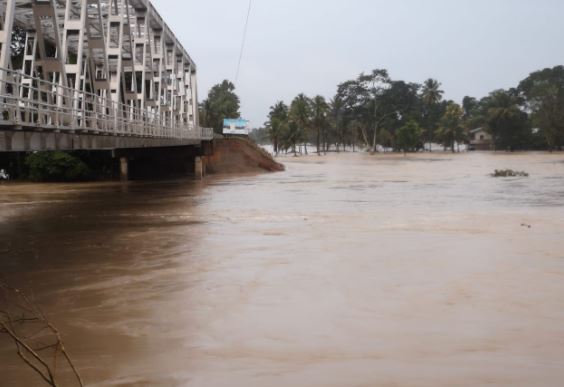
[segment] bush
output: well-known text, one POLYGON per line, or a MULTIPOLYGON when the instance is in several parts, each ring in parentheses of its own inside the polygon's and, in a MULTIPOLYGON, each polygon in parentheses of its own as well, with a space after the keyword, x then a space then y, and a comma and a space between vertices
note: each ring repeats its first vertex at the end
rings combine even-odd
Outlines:
POLYGON ((78 158, 64 152, 58 151, 49 151, 47 152, 36 152, 27 156, 25 163, 29 170, 29 178, 33 181, 78 181, 88 179, 90 175, 90 171, 87 165, 78 158))
POLYGON ((509 169, 505 169, 507 170, 495 170, 495 172, 491 175, 494 177, 528 177, 529 175, 528 173, 521 171, 516 171, 509 169))
POLYGON ((405 152, 412 151, 417 151, 418 146, 421 142, 422 130, 418 123, 413 120, 411 120, 408 122, 398 130, 396 142, 397 147, 405 152))

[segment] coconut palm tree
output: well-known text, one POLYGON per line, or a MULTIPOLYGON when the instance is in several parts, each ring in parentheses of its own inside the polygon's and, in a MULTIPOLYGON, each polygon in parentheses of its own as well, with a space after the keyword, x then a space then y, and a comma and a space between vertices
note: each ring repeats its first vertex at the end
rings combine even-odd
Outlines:
POLYGON ((275 154, 278 155, 280 149, 282 136, 287 127, 288 115, 288 109, 287 105, 280 101, 274 105, 270 107, 269 120, 266 125, 268 129, 273 145, 275 154))
POLYGON ((293 142, 294 150, 296 142, 301 141, 305 142, 305 152, 307 155, 307 146, 308 130, 311 124, 311 100, 302 93, 295 97, 290 106, 289 116, 291 124, 293 124, 296 132, 293 135, 293 142))
POLYGON ((464 112, 461 106, 454 102, 450 101, 447 106, 445 113, 441 119, 439 128, 437 132, 438 136, 443 144, 444 147, 450 146, 453 153, 455 152, 455 143, 461 143, 464 139, 463 120, 464 112))
POLYGON ((440 89, 441 84, 435 79, 429 78, 423 84, 421 92, 421 100, 423 104, 424 118, 427 128, 427 142, 430 143, 433 139, 433 132, 435 129, 436 123, 432 122, 432 113, 438 104, 441 102, 444 91, 440 89))
POLYGON ((324 97, 319 95, 311 100, 312 120, 312 127, 316 130, 317 140, 316 144, 317 150, 317 154, 320 155, 321 149, 321 143, 322 131, 324 132, 326 130, 327 122, 327 114, 329 110, 329 106, 324 97))
MULTIPOLYGON (((344 136, 345 127, 344 122, 344 112, 346 108, 343 99, 337 94, 330 102, 329 106, 331 127, 332 131, 332 139, 335 143, 337 153, 339 150, 339 145, 344 136)), ((327 136, 325 138, 325 153, 330 147, 327 136)))
POLYGON ((426 80, 423 84, 421 95, 422 100, 426 106, 430 106, 439 103, 442 99, 444 91, 440 89, 441 83, 434 79, 431 78, 426 80))

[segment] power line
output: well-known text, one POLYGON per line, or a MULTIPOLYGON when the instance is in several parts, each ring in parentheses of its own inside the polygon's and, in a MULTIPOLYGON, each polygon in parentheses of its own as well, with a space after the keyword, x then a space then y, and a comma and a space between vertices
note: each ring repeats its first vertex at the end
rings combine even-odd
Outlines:
POLYGON ((251 11, 252 4, 252 0, 249 0, 249 4, 246 18, 242 42, 238 62, 235 79, 235 85, 239 84, 238 83, 238 79, 240 70, 240 67, 243 55, 246 40, 248 25, 249 20, 251 11))

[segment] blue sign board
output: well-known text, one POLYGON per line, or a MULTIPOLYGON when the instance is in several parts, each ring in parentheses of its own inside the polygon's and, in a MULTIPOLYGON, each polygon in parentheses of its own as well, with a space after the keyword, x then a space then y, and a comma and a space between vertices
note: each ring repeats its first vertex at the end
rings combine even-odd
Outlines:
POLYGON ((231 134, 248 135, 249 133, 248 125, 248 121, 240 118, 236 119, 224 119, 223 124, 223 134, 231 134))

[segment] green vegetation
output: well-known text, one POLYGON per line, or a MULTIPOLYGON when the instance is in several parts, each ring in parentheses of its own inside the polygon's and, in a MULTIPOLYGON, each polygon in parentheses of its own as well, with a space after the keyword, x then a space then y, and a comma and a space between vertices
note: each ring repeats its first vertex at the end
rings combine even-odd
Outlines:
POLYGON ((34 181, 51 181, 55 182, 78 181, 104 179, 108 179, 114 177, 117 171, 116 159, 112 157, 111 153, 106 151, 71 151, 67 152, 59 151, 46 151, 26 154, 16 154, 17 158, 5 158, 3 161, 8 167, 9 174, 17 179, 28 179, 34 181))
MULTIPOLYGON (((311 126, 310 127, 311 107, 311 102, 304 94, 300 94, 291 102, 289 113, 289 131, 287 132, 288 140, 287 145, 291 146, 294 154, 296 154, 296 144, 299 142, 307 142, 308 138, 307 134, 309 133, 311 126)), ((306 152, 307 155, 307 147, 306 152)))
POLYGON ((523 111, 519 105, 519 100, 515 93, 499 90, 491 94, 488 102, 489 108, 486 114, 486 126, 493 137, 495 145, 497 149, 507 149, 511 150, 518 149, 525 149, 529 141, 528 137, 532 134, 527 114, 523 111))
POLYGON ((420 142, 422 131, 419 125, 416 121, 412 120, 406 124, 399 129, 397 133, 397 147, 405 152, 410 152, 416 150, 420 146, 420 142))
POLYGON ((58 151, 49 151, 45 152, 36 152, 27 156, 25 163, 29 170, 29 178, 33 181, 70 181, 85 180, 89 178, 90 174, 90 170, 86 164, 78 158, 67 153, 58 151))
POLYGON ((288 108, 283 102, 279 102, 271 108, 269 115, 269 120, 270 124, 268 128, 268 131, 273 143, 275 153, 278 154, 279 150, 282 145, 282 141, 283 137, 288 143, 288 136, 285 134, 288 130, 288 108))
POLYGON ((204 127, 212 127, 216 133, 222 133, 223 127, 223 118, 239 118, 240 101, 238 96, 235 93, 235 86, 229 80, 224 80, 223 82, 212 87, 208 95, 208 98, 201 102, 199 108, 199 113, 200 125, 204 127))
POLYGON ((463 125, 463 117, 464 113, 461 106, 451 101, 449 101, 443 114, 439 122, 439 126, 435 133, 435 139, 439 141, 445 148, 449 147, 455 153, 455 145, 465 141, 466 137, 463 125))
POLYGON ((325 130, 328 124, 327 114, 329 110, 329 104, 325 101, 324 97, 318 95, 312 99, 311 104, 311 108, 312 114, 311 121, 312 127, 315 131, 316 135, 316 139, 317 153, 319 154, 321 150, 322 137, 325 138, 326 134, 325 130))
POLYGON ((426 128, 425 139, 426 143, 431 143, 434 139, 434 135, 438 128, 437 127, 442 111, 440 103, 443 97, 444 91, 440 89, 440 84, 437 80, 429 79, 422 84, 420 97, 421 101, 421 119, 422 125, 426 128))
POLYGON ((318 153, 325 152, 330 148, 338 150, 358 146, 373 152, 383 148, 398 151, 419 151, 427 149, 426 144, 437 143, 454 152, 459 150, 459 146, 470 141, 470 130, 482 128, 492 136, 493 149, 506 151, 537 149, 557 150, 564 147, 564 65, 533 73, 520 83, 518 87, 507 90, 496 90, 481 99, 466 96, 461 105, 451 100, 444 100, 440 82, 434 79, 428 79, 421 84, 392 79, 386 70, 377 69, 368 74, 361 74, 355 79, 338 84, 336 93, 329 102, 322 96, 310 98, 300 93, 288 106, 282 101, 276 102, 270 109, 264 132, 268 133, 276 151, 296 152, 298 144, 316 144, 318 153))
POLYGON ((491 175, 494 177, 528 177, 529 175, 528 173, 521 171, 516 171, 509 169, 505 169, 507 170, 495 170, 495 172, 491 175))
POLYGON ((521 82, 517 90, 520 102, 530 114, 530 118, 534 126, 539 128, 539 134, 541 135, 545 145, 551 150, 559 148, 564 145, 564 66, 558 66, 551 69, 546 69, 532 73, 531 75, 521 82))

